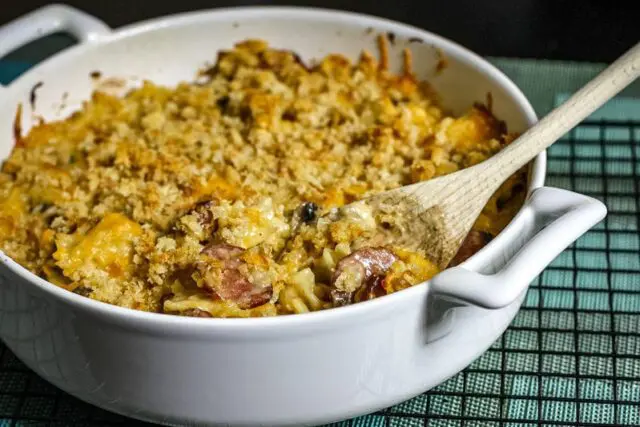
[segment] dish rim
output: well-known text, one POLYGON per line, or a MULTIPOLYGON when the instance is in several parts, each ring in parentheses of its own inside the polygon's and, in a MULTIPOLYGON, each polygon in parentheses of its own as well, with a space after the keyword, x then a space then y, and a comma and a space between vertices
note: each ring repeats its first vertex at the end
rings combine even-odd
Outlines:
MULTIPOLYGON (((394 28, 408 32, 420 33, 427 43, 434 44, 448 56, 455 56, 459 61, 467 63, 480 73, 489 77, 508 92, 509 96, 520 106, 530 126, 537 121, 537 115, 530 102, 514 82, 503 72, 480 55, 458 43, 431 31, 398 21, 362 13, 320 7, 278 6, 245 6, 205 9, 166 15, 140 21, 117 28, 95 41, 82 43, 70 47, 46 59, 21 75, 13 82, 18 84, 49 62, 61 60, 70 55, 81 55, 83 49, 100 48, 100 44, 120 40, 150 31, 192 23, 219 15, 218 19, 224 20, 224 15, 247 15, 258 14, 262 16, 277 15, 302 15, 318 20, 356 20, 378 32, 383 28, 394 28)), ((175 328, 184 328, 190 332, 220 330, 236 331, 240 330, 271 329, 277 326, 295 327, 299 326, 328 325, 331 320, 359 317, 363 313, 379 310, 379 306, 390 306, 405 299, 418 298, 428 290, 429 280, 381 297, 345 306, 304 313, 260 317, 238 318, 201 318, 143 311, 114 305, 84 297, 59 287, 33 273, 0 251, 0 269, 7 268, 13 274, 28 282, 47 295, 86 313, 97 315, 116 323, 131 326, 132 322, 154 329, 160 326, 175 328)), ((531 160, 528 176, 527 196, 535 189, 543 186, 546 175, 546 151, 531 160)), ((479 263, 478 251, 459 266, 479 263)), ((523 211, 522 207, 506 226, 510 227, 523 211)), ((12 83, 4 89, 12 89, 12 83)))

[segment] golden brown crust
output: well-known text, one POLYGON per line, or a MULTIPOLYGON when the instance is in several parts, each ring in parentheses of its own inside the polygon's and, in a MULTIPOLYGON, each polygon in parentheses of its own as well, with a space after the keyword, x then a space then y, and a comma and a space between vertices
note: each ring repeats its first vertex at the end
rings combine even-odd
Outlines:
POLYGON ((380 59, 379 66, 380 70, 388 70, 389 66, 389 56, 388 39, 382 33, 378 37, 378 46, 380 53, 380 59))
MULTIPOLYGON (((404 51, 404 71, 395 75, 389 71, 389 37, 380 35, 378 59, 364 51, 356 63, 339 54, 328 55, 311 67, 293 52, 271 48, 263 40, 246 40, 219 54, 216 63, 193 83, 183 82, 169 89, 149 82, 119 98, 97 89, 81 110, 64 120, 36 125, 24 136, 20 128, 21 108, 17 111, 14 127, 16 145, 0 172, 0 247, 13 259, 56 285, 89 298, 134 309, 175 314, 220 317, 268 316, 324 309, 343 302, 352 303, 394 292, 428 279, 437 271, 430 262, 400 247, 389 248, 397 257, 384 279, 373 280, 341 296, 331 279, 340 261, 362 248, 363 237, 381 220, 355 210, 331 222, 322 217, 331 210, 379 192, 454 172, 489 158, 514 138, 488 108, 479 104, 456 118, 445 111, 427 82, 416 80, 409 50, 404 51), (230 260, 210 255, 212 244, 239 247, 230 260), (313 206, 313 214, 301 221, 302 205, 313 206)), ((494 236, 503 228, 521 204, 525 174, 522 170, 500 188, 481 215, 473 229, 494 236)))
POLYGON ((14 145, 19 147, 22 143, 22 129, 21 125, 22 117, 22 104, 18 104, 14 118, 13 127, 14 145))

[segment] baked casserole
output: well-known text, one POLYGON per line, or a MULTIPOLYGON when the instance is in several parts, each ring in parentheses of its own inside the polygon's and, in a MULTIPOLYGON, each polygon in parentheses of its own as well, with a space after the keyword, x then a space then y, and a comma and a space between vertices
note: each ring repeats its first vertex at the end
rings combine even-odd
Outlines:
MULTIPOLYGON (((365 207, 351 204, 369 195, 440 176, 477 164, 501 150, 515 138, 491 112, 491 105, 476 104, 460 117, 447 112, 427 81, 419 81, 412 72, 410 51, 406 50, 404 72, 390 72, 386 39, 381 36, 379 60, 365 51, 355 64, 339 54, 328 55, 310 68, 292 52, 271 48, 262 40, 246 40, 219 54, 216 64, 193 81, 166 88, 147 81, 120 98, 97 90, 83 108, 65 120, 39 124, 18 139, 0 174, 0 249, 23 266, 59 287, 95 300, 139 310, 186 316, 213 317, 252 317, 302 313, 356 303, 389 294, 428 280, 439 271, 428 259, 405 248, 388 245, 360 246, 357 239, 381 223, 365 207)), ((481 248, 506 226, 523 203, 526 175, 524 168, 507 180, 488 202, 452 264, 457 264, 481 248)))

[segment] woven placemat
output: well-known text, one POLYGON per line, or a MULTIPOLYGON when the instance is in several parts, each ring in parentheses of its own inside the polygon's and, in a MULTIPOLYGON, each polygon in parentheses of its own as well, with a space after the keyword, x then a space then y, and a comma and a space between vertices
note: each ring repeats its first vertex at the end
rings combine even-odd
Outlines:
MULTIPOLYGON (((601 199, 609 208, 608 217, 559 256, 532 285, 521 310, 507 330, 488 351, 462 372, 429 392, 384 411, 335 424, 339 426, 521 426, 535 425, 563 426, 590 425, 640 426, 640 245, 638 228, 640 224, 640 91, 636 85, 599 110, 550 149, 547 185, 573 190, 601 199)), ((56 389, 32 373, 0 343, 0 426, 125 425, 146 425, 92 407, 56 389)), ((493 62, 514 80, 531 100, 538 114, 542 115, 602 69, 603 65, 531 61, 491 58, 493 62)), ((7 80, 25 69, 25 64, 0 64, 0 81, 7 80)))

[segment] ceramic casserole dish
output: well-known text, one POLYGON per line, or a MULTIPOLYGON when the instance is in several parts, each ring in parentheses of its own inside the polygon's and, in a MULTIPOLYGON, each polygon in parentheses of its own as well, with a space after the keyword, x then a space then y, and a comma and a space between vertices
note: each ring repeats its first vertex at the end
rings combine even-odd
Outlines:
MULTIPOLYGON (((90 300, 50 284, 0 253, 0 338, 29 368, 57 387, 85 401, 113 412, 152 422, 185 425, 292 425, 328 423, 376 411, 423 393, 465 368, 502 334, 519 309, 530 283, 556 256, 606 215, 606 208, 598 201, 569 191, 545 187, 545 154, 539 155, 531 165, 525 206, 498 237, 462 264, 445 271, 424 283, 384 297, 344 307, 297 315, 242 319, 190 318, 135 311, 90 300)), ((79 43, 34 67, 7 87, 0 87, 0 158, 6 158, 14 145, 14 119, 19 103, 25 107, 19 124, 26 133, 40 116, 47 121, 66 117, 89 98, 93 89, 92 72, 129 79, 132 86, 142 78, 169 85, 192 78, 195 70, 241 39, 257 38, 298 53, 306 60, 335 51, 354 58, 364 49, 375 50, 375 33, 394 33, 393 52, 410 45, 419 78, 428 78, 450 108, 457 112, 492 93, 494 113, 513 131, 523 131, 537 120, 533 108, 512 81, 478 55, 433 33, 387 20, 344 12, 302 8, 257 7, 204 11, 156 19, 114 30, 87 14, 66 6, 53 5, 41 9, 0 28, 0 56, 32 40, 53 32, 66 31, 78 38, 79 43), (432 72, 444 54, 449 64, 443 73, 432 72), (36 110, 28 110, 33 86, 38 85, 36 110)))

